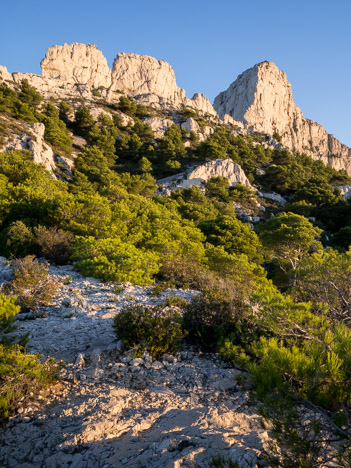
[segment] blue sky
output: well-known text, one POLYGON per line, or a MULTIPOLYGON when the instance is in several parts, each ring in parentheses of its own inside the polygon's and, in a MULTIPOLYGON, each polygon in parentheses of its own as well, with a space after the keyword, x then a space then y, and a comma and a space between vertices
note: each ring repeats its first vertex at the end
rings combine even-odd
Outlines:
POLYGON ((40 61, 44 56, 47 48, 53 45, 74 42, 95 43, 104 54, 111 66, 117 52, 131 52, 150 55, 168 61, 175 70, 178 85, 185 89, 190 98, 194 92, 204 92, 212 102, 217 94, 226 88, 243 71, 264 60, 274 61, 278 67, 285 71, 292 86, 294 98, 306 117, 316 120, 343 142, 351 147, 351 93, 350 86, 351 64, 351 0, 253 0, 171 1, 115 0, 85 1, 77 0, 54 2, 39 0, 13 2, 4 0, 1 9, 0 48, 0 64, 7 66, 10 72, 18 71, 40 73, 40 61))

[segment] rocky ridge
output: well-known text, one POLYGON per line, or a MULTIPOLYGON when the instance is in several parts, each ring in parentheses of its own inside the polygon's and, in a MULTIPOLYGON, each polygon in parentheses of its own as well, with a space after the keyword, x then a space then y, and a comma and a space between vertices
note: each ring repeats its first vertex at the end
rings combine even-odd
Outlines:
MULTIPOLYGON (((163 355, 163 360, 155 361, 146 353, 140 358, 135 358, 128 352, 123 352, 123 343, 116 340, 112 332, 112 319, 122 306, 134 302, 149 304, 161 303, 169 294, 188 299, 198 293, 194 291, 168 290, 159 297, 152 296, 152 288, 126 285, 120 294, 113 293, 114 285, 82 276, 67 267, 50 267, 50 273, 63 282, 59 295, 44 311, 45 318, 19 321, 19 332, 31 332, 29 351, 66 360, 67 365, 63 370, 61 384, 51 390, 44 407, 42 394, 26 408, 20 408, 19 415, 10 419, 0 435, 0 465, 12 468, 56 467, 95 468, 123 466, 130 467, 209 467, 211 458, 219 453, 238 462, 242 468, 266 466, 262 457, 271 435, 262 426, 258 408, 251 402, 247 391, 239 386, 238 379, 244 381, 248 374, 224 363, 215 355, 207 356, 186 348, 175 356, 163 355)), ((5 260, 1 259, 1 281, 7 281, 11 276, 11 271, 5 260)))
POLYGON ((344 145, 317 123, 305 118, 298 106, 294 102, 290 84, 285 73, 272 62, 265 61, 254 66, 243 73, 231 84, 227 90, 220 93, 214 100, 214 108, 222 119, 228 115, 236 121, 241 121, 249 130, 279 136, 283 145, 290 149, 309 154, 312 158, 322 160, 324 164, 329 164, 337 170, 344 169, 351 175, 351 149, 344 145))
POLYGON ((92 99, 94 91, 109 102, 118 102, 122 93, 137 98, 140 102, 160 108, 176 108, 189 107, 203 114, 208 114, 217 117, 216 113, 209 101, 203 94, 196 93, 192 99, 186 97, 185 91, 177 86, 174 72, 172 68, 167 62, 148 56, 133 54, 119 53, 114 61, 112 71, 108 66, 107 61, 100 50, 93 44, 74 43, 50 47, 41 63, 42 75, 17 73, 10 74, 4 66, 0 66, 0 78, 8 82, 20 83, 25 78, 47 98, 53 97, 57 99, 74 98, 81 97, 85 99, 92 99))
MULTIPOLYGON (((110 103, 118 103, 121 95, 125 94, 134 98, 139 102, 162 111, 181 110, 185 107, 194 109, 197 113, 208 116, 212 123, 229 125, 237 135, 249 132, 259 132, 276 137, 278 141, 272 139, 269 146, 294 150, 309 154, 312 158, 321 160, 325 164, 329 164, 337 170, 344 169, 351 175, 351 149, 344 145, 317 123, 305 118, 298 106, 294 102, 290 85, 284 72, 278 69, 274 63, 266 61, 258 64, 243 73, 224 91, 217 96, 212 107, 208 99, 202 94, 197 93, 190 99, 185 95, 185 91, 177 86, 174 71, 167 62, 148 56, 129 53, 118 53, 111 70, 101 51, 93 44, 74 43, 50 47, 41 63, 42 75, 17 73, 9 73, 5 66, 0 66, 0 78, 10 85, 16 86, 25 78, 47 99, 53 98, 59 100, 66 99, 75 101, 80 98, 94 106, 100 100, 110 103)), ((193 131, 198 135, 199 141, 203 141, 211 134, 211 126, 200 129, 194 121, 181 124, 185 130, 193 131)), ((169 125, 168 116, 157 116, 152 124, 157 138, 161 138, 169 125)))

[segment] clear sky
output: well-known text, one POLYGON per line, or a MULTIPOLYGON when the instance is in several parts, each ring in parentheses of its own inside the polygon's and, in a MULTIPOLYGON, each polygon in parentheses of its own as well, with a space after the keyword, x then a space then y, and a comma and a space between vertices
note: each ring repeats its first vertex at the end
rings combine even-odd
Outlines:
POLYGON ((62 0, 58 2, 47 0, 3 0, 1 7, 0 50, 0 64, 7 66, 9 71, 40 73, 40 61, 44 56, 47 48, 53 45, 74 42, 95 43, 104 54, 111 66, 117 52, 131 52, 150 55, 168 61, 175 70, 178 85, 186 90, 187 96, 191 97, 194 92, 202 92, 212 101, 217 94, 228 87, 240 73, 257 63, 266 60, 274 61, 278 67, 285 71, 291 84, 295 101, 306 117, 316 120, 343 142, 351 147, 351 91, 350 87, 351 65, 351 0, 179 0, 175 1, 159 0, 85 0, 62 0))

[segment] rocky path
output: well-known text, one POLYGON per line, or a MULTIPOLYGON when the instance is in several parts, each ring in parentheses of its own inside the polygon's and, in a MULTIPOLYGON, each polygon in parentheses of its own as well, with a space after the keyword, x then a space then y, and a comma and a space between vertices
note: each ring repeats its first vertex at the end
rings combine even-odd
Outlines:
MULTIPOLYGON (((237 461, 241 467, 266 466, 262 457, 270 436, 263 427, 257 409, 239 383, 245 378, 245 374, 227 365, 214 356, 204 356, 187 349, 174 356, 164 355, 163 360, 154 362, 147 354, 138 359, 123 351, 121 342, 116 342, 112 329, 112 319, 122 306, 133 302, 152 303, 163 301, 168 293, 190 299, 196 292, 169 290, 156 299, 152 295, 152 288, 128 286, 119 294, 112 292, 115 285, 103 283, 91 278, 84 278, 69 267, 51 267, 51 273, 66 281, 54 303, 46 310, 47 318, 19 322, 21 331, 31 331, 30 351, 66 360, 67 365, 62 374, 62 383, 53 388, 44 406, 42 396, 7 423, 0 436, 0 466, 18 468, 43 467, 47 468, 172 467, 209 467, 213 456, 220 454, 237 461)), ((6 277, 6 268, 3 263, 3 273, 6 277)))

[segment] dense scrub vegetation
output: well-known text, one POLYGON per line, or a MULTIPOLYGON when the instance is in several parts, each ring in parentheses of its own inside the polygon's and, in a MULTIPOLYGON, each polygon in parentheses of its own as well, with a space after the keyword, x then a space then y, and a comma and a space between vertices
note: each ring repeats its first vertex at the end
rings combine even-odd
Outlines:
MULTIPOLYGON (((250 370, 255 390, 259 398, 272 403, 268 412, 271 417, 280 413, 280 437, 287 442, 289 432, 296 437, 291 449, 298 466, 318 466, 315 448, 325 434, 325 427, 311 430, 314 435, 302 449, 301 441, 305 435, 291 409, 300 404, 326 416, 330 424, 329 432, 347 440, 351 433, 351 292, 351 204, 342 197, 335 185, 350 183, 350 177, 306 156, 264 146, 265 138, 259 135, 236 136, 229 128, 217 127, 209 138, 201 143, 174 124, 165 133, 163 138, 155 139, 152 128, 141 120, 153 111, 122 95, 118 106, 104 106, 111 114, 103 113, 95 120, 87 106, 76 106, 74 111, 66 102, 43 105, 39 94, 24 81, 18 92, 10 90, 4 83, 0 87, 0 111, 11 118, 44 122, 46 129, 45 138, 60 154, 69 154, 72 146, 72 132, 84 138, 86 142, 75 161, 71 182, 55 181, 45 170, 32 162, 28 151, 11 151, 0 155, 0 254, 15 258, 30 255, 44 256, 58 263, 72 261, 83 274, 120 283, 127 281, 142 285, 157 282, 167 285, 199 289, 202 294, 184 309, 181 324, 178 312, 164 318, 161 310, 136 306, 123 311, 116 319, 115 328, 129 346, 146 346, 156 357, 176 348, 185 333, 189 341, 208 350, 219 350, 225 357, 250 370), (288 199, 285 207, 265 202, 265 211, 260 211, 257 194, 244 186, 230 187, 226 178, 212 178, 201 191, 198 187, 175 191, 168 197, 159 195, 155 178, 173 174, 189 164, 218 158, 230 158, 241 165, 249 178, 263 192, 274 191, 288 199), (261 214, 256 229, 239 219, 235 211, 238 206, 250 214, 261 214), (299 454, 293 451, 300 445, 299 454)), ((191 111, 176 114, 175 119, 185 119, 191 111)), ((206 120, 197 116, 199 123, 206 120)))

